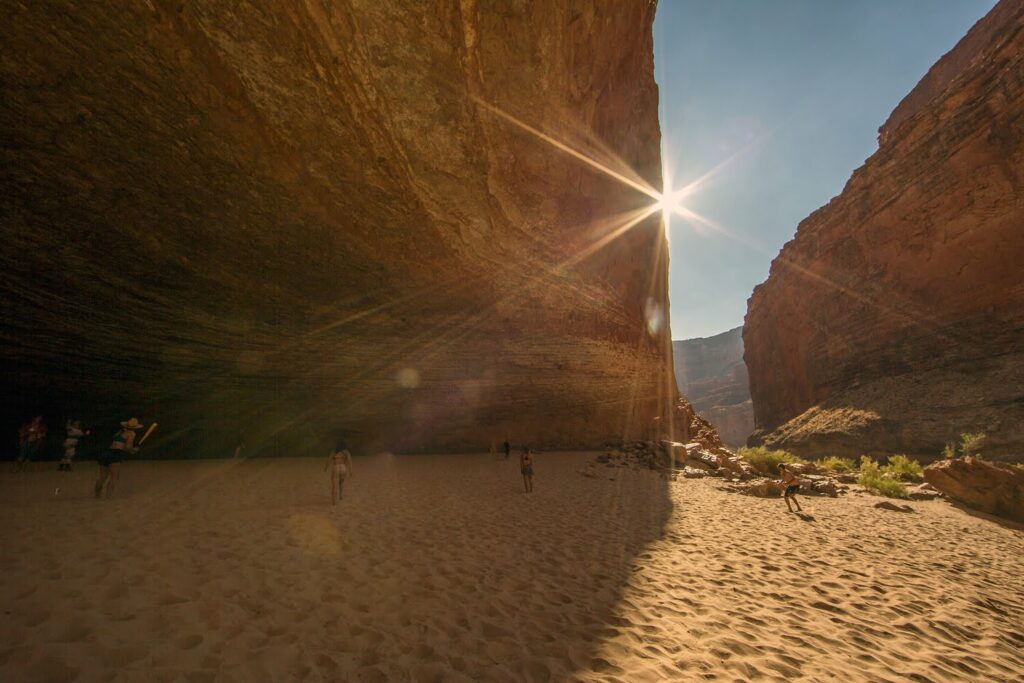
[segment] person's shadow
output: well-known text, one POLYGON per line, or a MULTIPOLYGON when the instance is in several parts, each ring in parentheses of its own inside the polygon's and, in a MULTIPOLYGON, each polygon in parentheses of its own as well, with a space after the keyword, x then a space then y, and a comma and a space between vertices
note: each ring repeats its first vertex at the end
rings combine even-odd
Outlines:
POLYGON ((816 521, 814 516, 807 513, 797 512, 796 515, 802 520, 806 522, 812 522, 816 521))

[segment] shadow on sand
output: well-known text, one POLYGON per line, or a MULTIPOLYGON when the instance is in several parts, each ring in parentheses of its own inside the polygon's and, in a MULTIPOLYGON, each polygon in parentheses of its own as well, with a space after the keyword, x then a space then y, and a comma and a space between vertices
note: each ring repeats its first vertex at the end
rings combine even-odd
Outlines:
MULTIPOLYGON (((189 675, 201 661, 215 662, 224 680, 290 680, 312 672, 324 680, 439 680, 454 671, 469 681, 571 680, 577 671, 616 672, 597 652, 631 616, 619 599, 642 566, 644 549, 662 538, 672 509, 667 480, 654 472, 600 467, 592 477, 579 473, 592 454, 547 452, 536 457, 535 494, 524 494, 516 460, 498 461, 486 455, 357 458, 341 504, 332 508, 322 458, 184 462, 125 462, 113 500, 101 502, 91 499, 95 464, 82 462, 71 475, 49 470, 0 477, 1 510, 35 528, 49 529, 44 537, 10 533, 0 534, 5 550, 24 560, 5 574, 11 585, 32 587, 41 582, 32 569, 59 561, 75 568, 65 588, 89 594, 91 576, 131 576, 131 590, 102 608, 149 616, 131 621, 99 620, 92 627, 97 642, 115 641, 142 653, 175 634, 198 633, 187 660, 172 656, 148 658, 145 675, 151 679, 189 675)), ((45 610, 56 623, 85 619, 97 605, 25 588, 26 609, 45 610)), ((92 647, 61 650, 60 666, 101 674, 115 671, 92 647)), ((39 640, 44 624, 24 626, 27 640, 39 640)))

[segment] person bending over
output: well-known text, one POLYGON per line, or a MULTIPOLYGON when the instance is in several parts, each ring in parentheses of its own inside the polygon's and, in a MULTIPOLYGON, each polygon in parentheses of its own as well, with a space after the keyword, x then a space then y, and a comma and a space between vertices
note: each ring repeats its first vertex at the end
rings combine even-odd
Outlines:
POLYGON ((790 503, 790 499, 796 506, 796 511, 800 513, 801 507, 796 498, 796 494, 799 490, 799 482, 793 473, 787 468, 785 464, 779 464, 780 479, 785 488, 783 497, 787 505, 788 510, 792 513, 793 509, 790 503))

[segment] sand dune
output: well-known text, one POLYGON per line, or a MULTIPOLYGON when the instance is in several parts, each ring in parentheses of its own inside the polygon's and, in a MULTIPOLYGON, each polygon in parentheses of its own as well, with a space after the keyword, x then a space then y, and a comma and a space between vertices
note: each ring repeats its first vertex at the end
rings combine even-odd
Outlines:
POLYGON ((914 515, 874 509, 869 497, 807 500, 812 522, 785 513, 783 503, 728 494, 709 481, 669 482, 653 472, 609 469, 596 479, 578 475, 587 453, 539 455, 534 495, 522 495, 516 464, 481 456, 360 457, 342 504, 332 509, 322 461, 307 459, 210 462, 128 462, 115 499, 101 503, 91 499, 91 462, 69 475, 47 470, 0 476, 0 507, 3 511, 0 599, 0 679, 52 681, 216 681, 873 680, 1018 680, 1024 676, 1024 601, 1020 574, 1024 532, 964 513, 943 502, 913 503, 914 515))

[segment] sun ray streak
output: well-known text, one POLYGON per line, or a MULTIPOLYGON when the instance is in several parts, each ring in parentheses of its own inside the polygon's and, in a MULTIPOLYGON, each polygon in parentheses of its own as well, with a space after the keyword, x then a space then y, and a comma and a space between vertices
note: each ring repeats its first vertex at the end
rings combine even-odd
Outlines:
POLYGON ((574 266, 616 239, 653 214, 660 209, 660 205, 656 203, 644 209, 640 209, 635 217, 628 219, 622 224, 560 264, 556 269, 562 269, 574 266))
POLYGON ((661 196, 656 190, 646 184, 635 181, 588 156, 566 144, 515 117, 496 106, 476 97, 474 99, 479 106, 511 123, 607 175, 644 194, 656 200, 660 200, 661 196))

